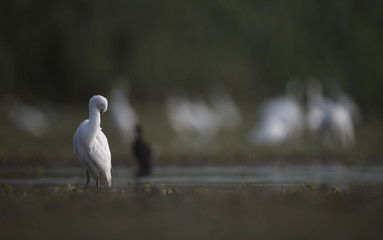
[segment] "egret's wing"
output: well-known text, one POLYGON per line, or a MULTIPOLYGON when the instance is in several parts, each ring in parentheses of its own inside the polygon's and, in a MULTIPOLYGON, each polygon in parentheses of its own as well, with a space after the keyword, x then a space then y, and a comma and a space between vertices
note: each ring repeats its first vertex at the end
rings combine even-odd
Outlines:
POLYGON ((79 142, 78 137, 79 139, 78 135, 78 131, 77 130, 73 138, 73 147, 74 153, 77 157, 78 155, 78 144, 79 142))
POLYGON ((97 166, 100 171, 105 177, 109 184, 110 183, 111 177, 110 171, 111 169, 111 155, 107 139, 106 137, 100 129, 97 133, 96 137, 90 149, 89 150, 89 156, 91 161, 97 166))
POLYGON ((80 129, 84 127, 82 126, 85 125, 88 121, 89 120, 84 120, 80 125, 77 130, 73 138, 73 146, 74 152, 77 157, 79 157, 80 153, 79 152, 81 147, 80 144, 80 129))
POLYGON ((111 156, 107 139, 105 135, 100 130, 96 136, 95 141, 91 148, 89 153, 91 158, 95 163, 101 167, 109 164, 110 165, 111 156))

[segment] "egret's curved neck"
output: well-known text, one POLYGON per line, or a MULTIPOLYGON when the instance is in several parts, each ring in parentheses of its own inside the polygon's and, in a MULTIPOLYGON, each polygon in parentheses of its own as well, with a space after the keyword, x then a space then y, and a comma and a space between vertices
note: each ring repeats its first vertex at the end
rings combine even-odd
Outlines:
POLYGON ((96 133, 96 132, 100 127, 101 120, 100 111, 94 106, 90 106, 89 109, 89 128, 90 128, 92 132, 96 133))

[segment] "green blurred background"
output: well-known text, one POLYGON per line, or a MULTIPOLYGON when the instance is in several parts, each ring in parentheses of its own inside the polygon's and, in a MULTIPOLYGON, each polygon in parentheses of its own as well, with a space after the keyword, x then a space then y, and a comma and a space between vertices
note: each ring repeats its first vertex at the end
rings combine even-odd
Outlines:
POLYGON ((108 90, 110 79, 118 74, 129 76, 133 87, 132 98, 139 100, 151 100, 163 97, 165 91, 171 86, 180 85, 193 89, 202 89, 217 81, 227 83, 240 99, 259 100, 283 88, 286 80, 291 77, 305 78, 311 76, 336 78, 361 106, 365 113, 383 113, 383 95, 379 93, 383 87, 383 34, 382 30, 383 20, 383 3, 379 1, 306 1, 302 0, 284 1, 177 1, 173 0, 159 1, 36 1, 13 1, 2 1, 0 8, 0 64, 1 94, 10 92, 20 94, 26 98, 50 100, 58 102, 74 102, 86 100, 92 93, 108 90))
MULTIPOLYGON (((165 145, 171 138, 164 133, 170 131, 163 114, 163 101, 169 89, 180 86, 205 95, 215 83, 223 83, 231 89, 242 110, 245 119, 241 130, 223 146, 231 146, 230 156, 237 156, 246 151, 254 157, 252 148, 243 149, 244 136, 254 123, 257 105, 267 98, 283 92, 288 79, 294 76, 303 80, 313 76, 322 79, 336 79, 347 93, 357 102, 368 125, 357 134, 363 145, 351 153, 351 159, 378 158, 382 152, 379 142, 381 130, 380 120, 383 115, 383 67, 383 2, 350 0, 335 1, 323 0, 312 1, 302 0, 281 1, 275 0, 253 1, 178 1, 174 0, 156 1, 147 0, 135 1, 89 1, 67 0, 52 1, 44 0, 29 1, 17 0, 6 0, 0 2, 0 97, 10 94, 17 94, 23 101, 33 104, 48 102, 63 107, 72 117, 57 118, 56 124, 43 139, 38 139, 15 130, 11 126, 9 121, 2 116, 2 136, 0 140, 0 155, 2 160, 8 162, 27 156, 36 159, 74 159, 71 148, 71 138, 79 123, 87 117, 87 104, 90 97, 95 94, 108 95, 112 80, 117 76, 127 76, 130 81, 132 102, 148 130, 147 137, 162 146, 162 153, 169 151, 165 145)), ((112 150, 121 158, 131 150, 127 147, 114 144, 113 135, 110 131, 112 150)), ((278 156, 295 156, 312 148, 304 147, 281 152, 278 156)), ((319 151, 305 156, 318 158, 319 151)), ((108 131, 108 120, 106 116, 104 130, 108 131)), ((269 157, 271 152, 258 155, 269 157)))

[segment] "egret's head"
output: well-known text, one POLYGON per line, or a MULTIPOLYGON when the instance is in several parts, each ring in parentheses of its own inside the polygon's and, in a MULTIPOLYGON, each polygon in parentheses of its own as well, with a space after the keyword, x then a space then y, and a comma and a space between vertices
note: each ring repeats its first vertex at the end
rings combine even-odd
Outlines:
POLYGON ((108 103, 107 99, 104 97, 100 95, 95 95, 90 99, 89 106, 90 108, 94 108, 95 107, 99 110, 101 114, 107 111, 108 103))

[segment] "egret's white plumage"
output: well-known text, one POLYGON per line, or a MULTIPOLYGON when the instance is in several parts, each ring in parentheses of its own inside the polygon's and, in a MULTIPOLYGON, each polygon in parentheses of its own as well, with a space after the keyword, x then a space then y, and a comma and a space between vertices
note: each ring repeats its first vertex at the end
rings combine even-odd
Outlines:
POLYGON ((220 120, 216 113, 206 102, 202 97, 196 96, 191 103, 191 110, 193 118, 192 118, 195 129, 198 136, 198 140, 204 143, 209 142, 213 142, 215 137, 219 133, 220 125, 220 120))
POLYGON ((210 102, 216 114, 219 118, 221 127, 224 130, 228 130, 230 131, 236 129, 240 125, 242 118, 239 109, 235 103, 231 95, 229 90, 222 85, 216 85, 210 95, 210 102))
POLYGON ((4 109, 6 114, 9 118, 17 127, 34 135, 40 137, 43 135, 50 125, 50 122, 48 118, 39 108, 29 105, 24 104, 17 96, 9 95, 3 99, 3 103, 4 109))
POLYGON ((322 86, 320 82, 316 80, 310 80, 307 91, 308 99, 307 122, 308 129, 312 134, 316 136, 327 146, 338 142, 343 148, 349 148, 355 143, 354 131, 354 127, 352 115, 353 114, 351 106, 347 105, 339 99, 336 101, 331 100, 323 95, 322 86))
POLYGON ((106 185, 110 187, 112 178, 111 175, 111 155, 107 139, 100 127, 101 119, 101 114, 107 110, 108 104, 107 99, 100 95, 96 95, 91 98, 89 102, 89 119, 85 120, 81 123, 74 136, 73 140, 74 152, 86 170, 87 174, 87 180, 85 188, 86 189, 89 183, 89 174, 96 180, 97 188, 99 180, 101 184, 106 185))
POLYGON ((276 145, 288 142, 288 141, 296 138, 303 132, 304 126, 304 112, 298 100, 299 93, 291 92, 291 83, 288 83, 286 95, 270 99, 263 104, 259 112, 260 121, 255 127, 250 134, 250 139, 253 144, 258 145, 276 145))
POLYGON ((177 93, 169 95, 166 100, 166 104, 167 116, 172 127, 180 138, 187 137, 191 137, 191 141, 195 142, 195 141, 204 143, 211 142, 217 134, 220 126, 218 117, 215 112, 211 109, 203 98, 196 96, 191 100, 181 91, 177 92, 177 93))
POLYGON ((182 91, 174 94, 174 93, 167 96, 166 101, 166 111, 169 122, 171 126, 179 136, 192 134, 195 128, 194 126, 192 108, 190 102, 182 91))
POLYGON ((301 134, 303 127, 303 112, 299 104, 295 99, 288 97, 280 97, 282 98, 277 98, 265 103, 262 108, 260 112, 260 121, 251 133, 250 137, 252 141, 255 145, 275 145, 285 143, 290 140, 295 138, 301 134))
POLYGON ((136 112, 131 105, 129 99, 129 87, 125 88, 124 86, 127 82, 127 80, 122 79, 121 82, 114 85, 111 91, 110 97, 110 107, 113 120, 120 134, 121 138, 125 141, 129 141, 133 139, 135 130, 135 127, 138 122, 138 118, 136 112))

